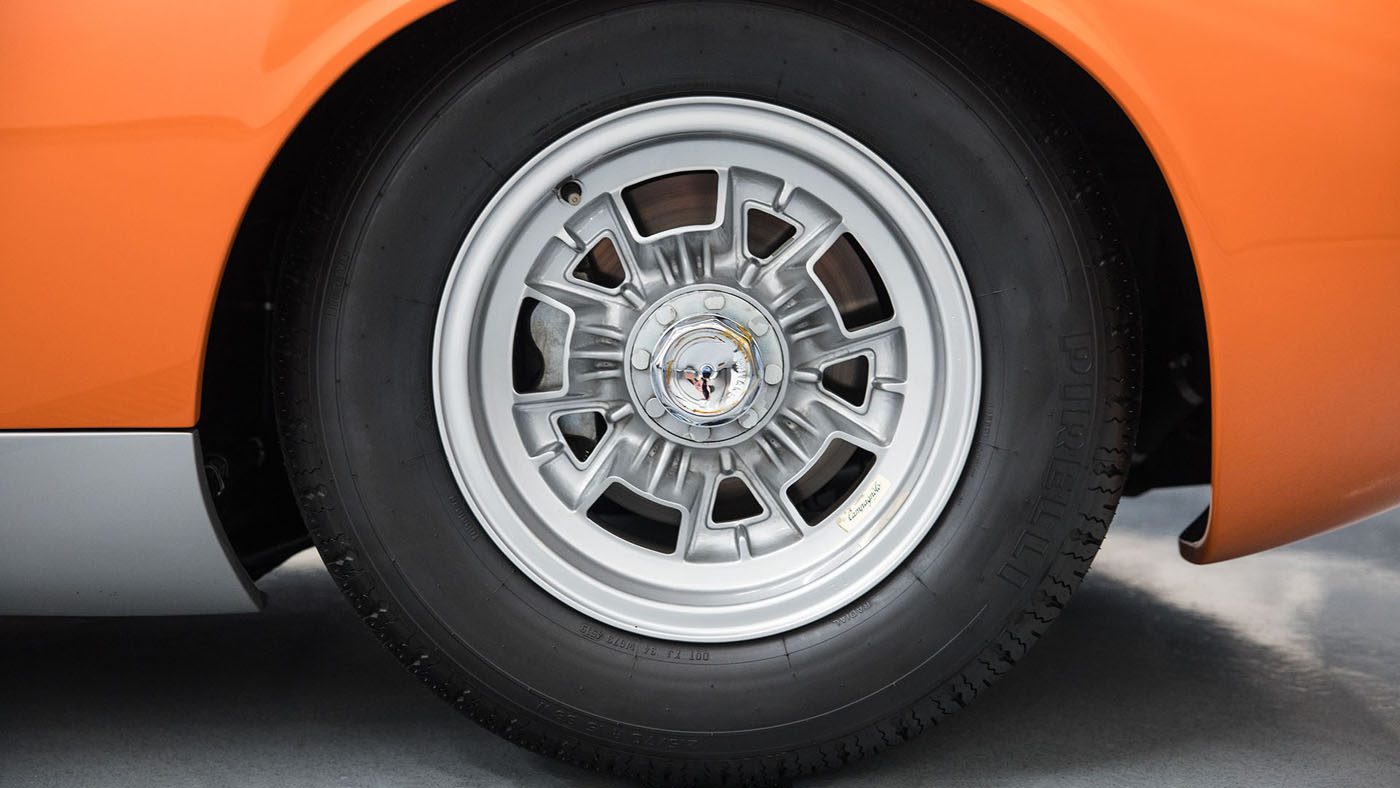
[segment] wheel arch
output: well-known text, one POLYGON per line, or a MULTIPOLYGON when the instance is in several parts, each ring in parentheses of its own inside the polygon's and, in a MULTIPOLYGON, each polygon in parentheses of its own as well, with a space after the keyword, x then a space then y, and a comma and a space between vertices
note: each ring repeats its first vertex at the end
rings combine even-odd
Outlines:
MULTIPOLYGON (((214 303, 203 366, 200 427, 208 470, 228 492, 214 498, 236 552, 256 577, 307 543, 282 463, 271 399, 271 309, 278 272, 322 149, 346 143, 341 124, 363 102, 374 102, 443 66, 462 42, 535 9, 431 3, 415 4, 417 15, 374 44, 309 105, 266 168, 238 226, 214 303)), ((1190 249, 1169 181, 1139 123, 1106 85, 1121 85, 1120 77, 1090 72, 1107 61, 1017 0, 988 0, 995 11, 965 0, 926 4, 903 0, 871 12, 896 16, 929 31, 951 17, 988 36, 988 41, 1035 69, 1083 132, 1093 164, 1101 169, 1120 214, 1121 230, 1145 291, 1145 367, 1142 418, 1133 472, 1124 483, 1129 494, 1160 486, 1210 480, 1209 381, 1203 307, 1190 249)))
POLYGON ((327 175, 317 170, 328 146, 358 144, 344 135, 340 125, 367 103, 377 103, 398 86, 427 78, 443 64, 438 54, 475 30, 493 28, 524 9, 497 7, 491 12, 480 12, 458 3, 444 6, 440 0, 402 4, 417 9, 334 78, 295 123, 262 174, 237 227, 219 283, 209 323, 200 383, 198 428, 215 507, 235 553, 255 579, 310 544, 283 461, 272 395, 275 284, 290 254, 313 182, 327 175))

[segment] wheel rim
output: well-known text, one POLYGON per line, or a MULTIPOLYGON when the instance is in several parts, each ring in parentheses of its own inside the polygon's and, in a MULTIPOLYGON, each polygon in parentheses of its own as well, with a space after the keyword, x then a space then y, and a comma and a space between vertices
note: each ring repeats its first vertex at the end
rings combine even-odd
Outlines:
POLYGON ((962 472, 977 414, 980 363, 972 299, 950 244, 917 194, 873 152, 822 121, 773 105, 731 98, 697 97, 648 103, 614 113, 567 134, 524 165, 493 198, 466 237, 446 285, 434 341, 434 390, 441 434, 461 491, 496 545, 537 584, 580 612, 638 634, 692 642, 739 641, 783 632, 832 614, 888 577, 930 531, 962 472))

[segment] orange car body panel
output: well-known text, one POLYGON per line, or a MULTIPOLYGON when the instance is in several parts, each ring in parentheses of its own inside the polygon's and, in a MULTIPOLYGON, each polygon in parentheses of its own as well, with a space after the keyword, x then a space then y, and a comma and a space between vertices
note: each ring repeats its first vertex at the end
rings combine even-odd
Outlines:
POLYGON ((0 10, 0 338, 0 429, 188 427, 196 423, 206 334, 223 266, 245 209, 270 161, 312 104, 363 54, 404 26, 445 3, 439 0, 65 0, 61 2, 6 3, 0 10))
POLYGON ((1202 539, 1181 545, 1186 558, 1204 563, 1245 555, 1339 526, 1400 503, 1400 154, 1400 4, 1392 0, 1192 0, 993 0, 989 3, 1036 31, 1074 58, 1114 96, 1148 142, 1176 199, 1197 266, 1211 354, 1213 483, 1210 523, 1202 539))
MULTIPOLYGON (((1212 365, 1213 493, 1211 522, 1202 540, 1182 547, 1192 560, 1215 561, 1260 550, 1340 525, 1400 502, 1400 164, 1400 7, 1392 0, 1195 0, 985 0, 986 4, 1030 27, 1077 61, 1115 97, 1148 142, 1176 198, 1194 255, 1205 304, 1212 365)), ((0 13, 0 369, 0 429, 188 427, 196 424, 205 339, 221 271, 248 201, 276 151, 317 98, 359 57, 403 26, 443 4, 442 0, 257 0, 214 2, 71 0, 9 5, 0 13)))

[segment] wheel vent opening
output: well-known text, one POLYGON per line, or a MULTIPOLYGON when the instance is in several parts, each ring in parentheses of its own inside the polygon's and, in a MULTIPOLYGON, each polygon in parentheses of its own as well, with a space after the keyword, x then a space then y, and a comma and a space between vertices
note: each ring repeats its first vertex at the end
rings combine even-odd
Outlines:
POLYGON ((756 518, 764 515, 764 509, 746 481, 739 477, 732 476, 722 479, 717 486, 715 498, 712 509, 712 520, 716 523, 730 523, 756 518))
POLYGON ((619 287, 626 280, 626 272, 616 247, 611 239, 602 237, 587 253, 571 273, 575 279, 609 290, 619 287))
POLYGON ((819 459, 809 468, 807 472, 788 488, 787 494, 797 511, 809 525, 816 525, 832 514, 856 491, 874 465, 875 456, 870 452, 838 438, 831 441, 819 459))
POLYGON ((893 307, 886 287, 870 259, 851 234, 844 234, 814 264, 814 273, 834 303, 847 331, 854 331, 893 318, 893 307))
POLYGON ((568 449, 575 459, 581 463, 588 460, 608 430, 609 424, 601 411, 589 411, 562 415, 558 418, 557 423, 561 434, 568 449))
POLYGON ((768 212, 750 208, 746 215, 747 232, 746 237, 746 247, 750 256, 757 259, 766 259, 771 257, 796 235, 797 228, 788 222, 768 212))
POLYGON ((861 355, 830 364, 822 369, 821 387, 829 393, 857 408, 864 407, 870 385, 870 362, 867 356, 861 355))
POLYGON ((526 297, 522 301, 515 328, 512 349, 512 380, 515 391, 521 394, 560 390, 563 385, 564 355, 569 329, 569 317, 565 312, 531 297, 526 297))
POLYGON ((713 171, 692 171, 663 175, 628 187, 622 191, 622 199, 639 233, 646 237, 685 227, 712 225, 716 221, 719 202, 718 185, 718 173, 713 171))
POLYGON ((614 482, 588 510, 587 515, 595 523, 613 535, 640 547, 662 553, 670 554, 676 552, 682 516, 679 510, 645 498, 623 485, 614 482))

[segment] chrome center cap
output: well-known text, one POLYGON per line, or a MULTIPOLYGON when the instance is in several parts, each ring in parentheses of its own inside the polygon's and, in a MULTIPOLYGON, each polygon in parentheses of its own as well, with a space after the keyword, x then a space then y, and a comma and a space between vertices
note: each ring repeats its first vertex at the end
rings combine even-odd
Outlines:
POLYGON ((753 402, 762 386, 761 372, 763 365, 759 349, 749 329, 722 315, 702 314, 678 321, 662 337, 653 354, 652 381, 659 400, 677 419, 692 425, 718 426, 739 418, 753 402))
POLYGON ((779 325, 769 312, 743 291, 720 285, 694 285, 671 292, 646 310, 636 324, 626 345, 626 381, 636 408, 646 422, 672 440, 693 445, 714 446, 738 442, 755 430, 762 429, 778 408, 786 388, 786 343, 779 325))

